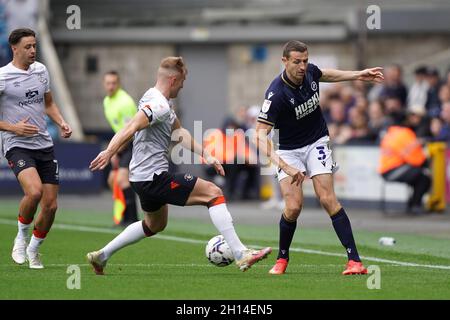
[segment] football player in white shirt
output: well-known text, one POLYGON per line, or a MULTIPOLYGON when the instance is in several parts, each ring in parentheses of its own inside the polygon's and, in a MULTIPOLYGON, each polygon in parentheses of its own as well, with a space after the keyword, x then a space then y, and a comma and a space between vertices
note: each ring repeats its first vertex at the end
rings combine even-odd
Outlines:
POLYGON ((12 31, 8 39, 13 52, 13 60, 7 65, 0 69, 0 127, 3 150, 3 154, 7 159, 23 190, 24 196, 20 203, 18 219, 18 233, 15 239, 12 254, 13 260, 18 264, 23 264, 28 259, 30 269, 43 269, 38 250, 50 229, 53 223, 57 207, 57 195, 59 186, 58 164, 53 151, 53 142, 47 130, 45 115, 49 116, 60 128, 62 137, 68 139, 73 131, 63 118, 52 97, 48 72, 44 65, 36 61, 36 38, 33 30, 24 28, 12 31), (39 204, 42 208, 40 213, 35 221, 33 234, 28 244, 29 230, 39 204))
POLYGON ((127 142, 134 136, 133 145, 133 155, 130 164, 130 183, 140 198, 141 206, 145 213, 145 219, 130 225, 120 234, 100 250, 88 253, 87 258, 92 265, 96 274, 102 275, 108 259, 120 249, 164 230, 166 226, 168 217, 168 203, 180 206, 202 205, 208 207, 209 213, 214 225, 224 237, 232 251, 237 265, 241 271, 245 271, 255 263, 267 257, 271 251, 270 247, 259 250, 249 249, 242 244, 236 232, 221 189, 214 184, 189 174, 169 173, 169 145, 172 139, 172 131, 177 129, 182 138, 178 140, 186 148, 202 156, 208 164, 213 165, 218 174, 225 175, 222 165, 196 142, 188 131, 182 127, 168 100, 176 97, 182 87, 187 73, 182 57, 170 57, 163 59, 158 70, 156 86, 145 93, 139 104, 139 111, 129 123, 113 137, 106 150, 102 151, 91 163, 90 168, 94 170, 104 169, 114 154, 127 142))

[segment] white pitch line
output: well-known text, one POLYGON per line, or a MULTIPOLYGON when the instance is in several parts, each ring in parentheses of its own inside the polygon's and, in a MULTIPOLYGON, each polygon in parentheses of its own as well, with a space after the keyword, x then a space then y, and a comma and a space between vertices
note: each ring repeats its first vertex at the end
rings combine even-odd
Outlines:
MULTIPOLYGON (((108 228, 72 225, 55 223, 51 228, 55 229, 85 232, 103 233, 110 234, 117 234, 121 232, 121 230, 116 230, 108 228)), ((420 264, 411 262, 407 262, 385 259, 375 257, 361 256, 362 259, 370 261, 403 266, 428 268, 435 269, 450 270, 450 266, 444 265, 436 265, 420 264)), ((165 240, 176 241, 186 243, 204 244, 206 240, 200 240, 181 237, 158 234, 154 236, 159 239, 165 240)), ((346 254, 335 253, 309 249, 295 248, 290 248, 290 251, 328 256, 343 257, 347 257, 346 254)), ((4 219, 0 218, 0 224, 17 226, 17 222, 12 220, 4 219)), ((258 248, 262 248, 260 245, 248 245, 251 247, 258 248)))

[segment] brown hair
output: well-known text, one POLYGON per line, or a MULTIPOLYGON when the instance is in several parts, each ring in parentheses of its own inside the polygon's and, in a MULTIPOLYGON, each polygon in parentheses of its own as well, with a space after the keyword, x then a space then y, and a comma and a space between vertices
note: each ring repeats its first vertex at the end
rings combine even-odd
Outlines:
POLYGON ((160 68, 165 69, 171 71, 175 71, 179 73, 184 75, 187 73, 187 69, 182 57, 166 57, 161 61, 160 68))
POLYGON ((19 28, 21 29, 16 29, 12 31, 9 37, 8 41, 10 45, 14 45, 18 44, 23 37, 30 37, 28 36, 36 37, 35 33, 33 30, 26 28, 19 28))
POLYGON ((289 58, 290 54, 290 52, 296 51, 297 52, 303 52, 307 51, 307 47, 306 44, 300 41, 296 40, 291 40, 285 44, 283 48, 283 57, 289 58))
POLYGON ((104 74, 104 77, 108 75, 112 75, 118 77, 116 78, 120 80, 120 77, 118 72, 114 70, 111 70, 107 72, 104 74))

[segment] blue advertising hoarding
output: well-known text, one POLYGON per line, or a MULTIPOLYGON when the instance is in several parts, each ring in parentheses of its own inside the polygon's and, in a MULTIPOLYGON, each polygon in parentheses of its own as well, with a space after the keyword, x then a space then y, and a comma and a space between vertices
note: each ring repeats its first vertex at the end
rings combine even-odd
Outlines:
MULTIPOLYGON (((89 164, 96 156, 100 151, 100 145, 88 143, 56 143, 54 147, 59 166, 60 188, 60 193, 65 193, 88 194, 97 193, 101 191, 103 183, 103 172, 91 172, 89 169, 89 164)), ((9 168, 7 160, 2 156, 0 156, 0 195, 17 194, 23 194, 20 186, 12 170, 9 168)))

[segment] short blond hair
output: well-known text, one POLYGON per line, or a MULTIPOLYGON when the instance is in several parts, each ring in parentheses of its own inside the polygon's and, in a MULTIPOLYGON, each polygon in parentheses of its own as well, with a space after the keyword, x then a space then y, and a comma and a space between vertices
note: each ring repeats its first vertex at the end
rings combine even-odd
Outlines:
POLYGON ((170 72, 170 71, 179 73, 183 75, 187 74, 187 70, 186 66, 182 57, 167 57, 161 60, 160 67, 162 69, 170 72))

